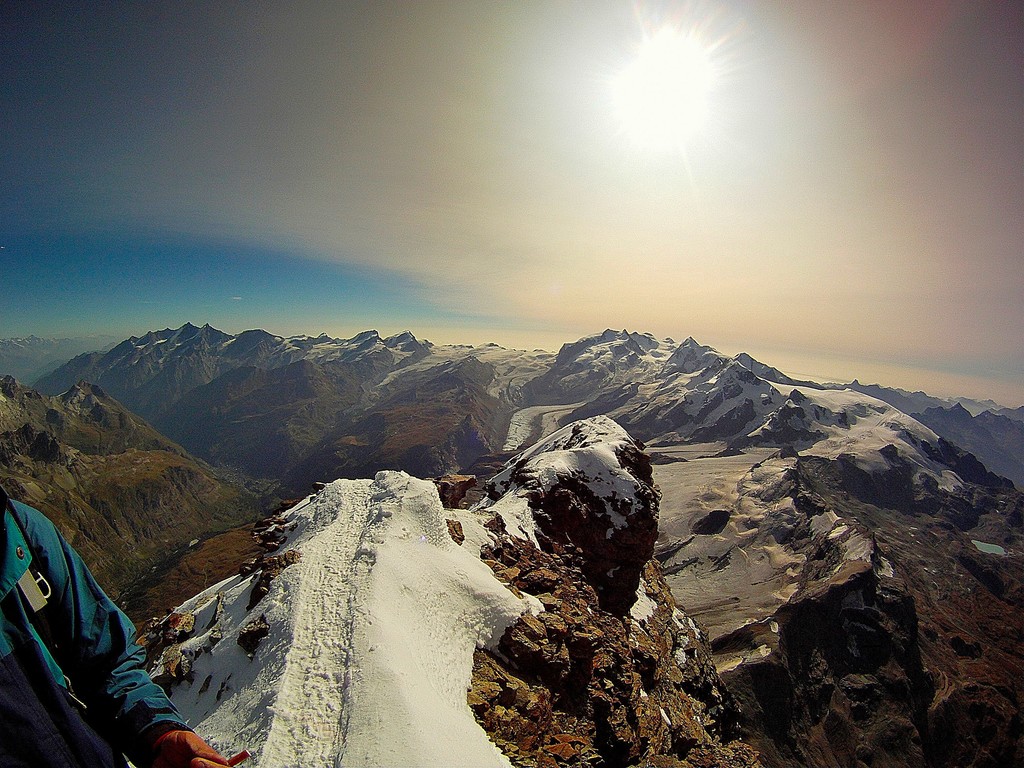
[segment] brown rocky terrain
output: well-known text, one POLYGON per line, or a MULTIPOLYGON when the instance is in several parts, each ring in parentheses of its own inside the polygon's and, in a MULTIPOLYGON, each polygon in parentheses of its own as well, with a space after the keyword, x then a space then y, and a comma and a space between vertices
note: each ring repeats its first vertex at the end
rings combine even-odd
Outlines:
POLYGON ((58 397, 46 397, 6 376, 0 382, 0 466, 3 484, 10 496, 36 507, 52 519, 81 554, 107 589, 116 594, 142 577, 156 563, 195 540, 257 516, 255 499, 192 457, 96 387, 82 383, 58 397))
MULTIPOLYGON (((526 454, 488 488, 498 510, 510 495, 525 500, 537 525, 534 540, 510 531, 500 511, 486 525, 496 536, 480 553, 499 579, 515 590, 537 595, 546 610, 537 615, 525 614, 503 634, 496 651, 477 650, 469 702, 480 723, 516 766, 623 766, 627 765, 752 767, 759 764, 755 751, 735 741, 736 709, 713 667, 705 633, 678 608, 652 556, 657 531, 658 494, 653 488, 650 464, 641 447, 618 430, 615 454, 618 472, 632 480, 633 496, 604 495, 588 471, 559 471, 554 475, 526 454), (618 506, 625 522, 609 527, 611 506, 618 506)), ((575 425, 547 451, 585 451, 595 443, 593 422, 575 425)), ((596 419, 599 429, 616 425, 596 419)))

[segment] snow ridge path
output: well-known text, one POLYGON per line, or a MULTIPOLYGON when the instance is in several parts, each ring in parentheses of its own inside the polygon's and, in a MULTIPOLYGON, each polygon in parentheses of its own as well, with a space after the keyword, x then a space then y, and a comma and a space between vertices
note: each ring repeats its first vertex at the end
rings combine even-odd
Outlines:
POLYGON ((479 557, 479 545, 489 534, 471 512, 444 509, 434 483, 386 470, 371 480, 337 480, 291 509, 283 526, 289 535, 282 549, 300 551, 302 559, 281 571, 262 600, 248 608, 254 575, 231 577, 182 605, 207 631, 182 643, 182 652, 195 660, 192 677, 174 688, 173 698, 194 728, 227 754, 246 746, 258 768, 376 768, 387 765, 423 768, 511 768, 510 762, 488 738, 467 704, 475 649, 495 646, 505 629, 527 610, 540 614, 544 607, 536 598, 511 593, 479 557), (245 651, 236 641, 240 632, 261 622, 268 628, 255 651, 245 651), (459 546, 451 539, 446 518, 460 517, 470 546, 459 546))
POLYGON ((301 546, 299 593, 295 602, 293 641, 286 659, 273 721, 262 752, 261 766, 305 768, 309 766, 329 766, 343 749, 347 731, 349 689, 351 682, 351 642, 356 613, 356 598, 372 567, 373 552, 363 545, 381 521, 370 504, 372 480, 331 484, 311 501, 313 521, 336 512, 336 518, 301 546))

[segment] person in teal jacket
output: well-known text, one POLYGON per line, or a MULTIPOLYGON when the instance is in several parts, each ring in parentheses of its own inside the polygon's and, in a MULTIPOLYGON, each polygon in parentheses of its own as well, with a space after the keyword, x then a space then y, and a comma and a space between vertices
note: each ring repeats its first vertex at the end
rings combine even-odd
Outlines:
POLYGON ((125 768, 125 756, 138 768, 203 768, 228 765, 228 761, 190 730, 165 694, 144 670, 145 652, 134 642, 135 628, 103 591, 82 560, 49 520, 35 509, 14 501, 0 488, 0 507, 3 511, 0 545, 0 764, 4 768, 125 768))

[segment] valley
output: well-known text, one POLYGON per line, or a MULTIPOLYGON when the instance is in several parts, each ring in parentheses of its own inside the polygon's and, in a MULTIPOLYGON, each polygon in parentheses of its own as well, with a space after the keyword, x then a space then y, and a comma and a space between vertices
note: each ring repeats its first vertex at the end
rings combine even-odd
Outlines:
POLYGON ((741 482, 754 466, 779 451, 763 448, 733 456, 717 456, 721 449, 717 443, 711 445, 664 448, 663 453, 688 461, 654 465, 655 480, 662 492, 659 542, 656 554, 674 595, 707 628, 712 639, 768 616, 790 596, 795 577, 788 558, 776 543, 754 542, 754 533, 762 519, 758 519, 754 510, 755 500, 745 493, 741 504, 741 482))

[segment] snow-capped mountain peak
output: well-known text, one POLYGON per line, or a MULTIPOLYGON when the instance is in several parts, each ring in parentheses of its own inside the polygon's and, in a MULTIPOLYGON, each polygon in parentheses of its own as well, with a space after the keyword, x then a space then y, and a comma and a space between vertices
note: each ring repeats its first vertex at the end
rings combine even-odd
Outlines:
POLYGON ((713 364, 717 361, 723 359, 722 355, 710 347, 699 344, 691 337, 689 337, 675 349, 665 363, 665 371, 669 373, 678 372, 691 374, 704 369, 713 364))

